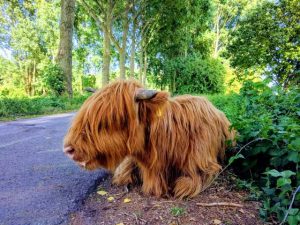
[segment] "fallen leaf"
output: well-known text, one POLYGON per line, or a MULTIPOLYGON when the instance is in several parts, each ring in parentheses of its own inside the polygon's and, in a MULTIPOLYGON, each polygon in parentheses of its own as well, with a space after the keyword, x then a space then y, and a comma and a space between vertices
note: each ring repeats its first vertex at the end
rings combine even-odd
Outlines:
POLYGON ((193 221, 198 221, 193 217, 192 217, 188 220, 193 221))
POLYGON ((213 225, 214 224, 218 225, 222 223, 220 220, 216 219, 214 219, 213 221, 213 225))
POLYGON ((114 201, 114 197, 111 196, 106 199, 110 202, 114 201))
POLYGON ((127 198, 125 198, 123 202, 126 203, 132 202, 131 201, 131 199, 127 198))
POLYGON ((241 209, 237 211, 240 211, 238 212, 244 213, 246 212, 242 209, 241 209))
POLYGON ((241 199, 244 197, 238 193, 236 195, 241 199))
POLYGON ((177 223, 173 222, 172 222, 168 225, 177 225, 177 223))
POLYGON ((97 190, 97 194, 98 194, 102 196, 106 195, 108 193, 106 191, 102 190, 98 191, 97 190))

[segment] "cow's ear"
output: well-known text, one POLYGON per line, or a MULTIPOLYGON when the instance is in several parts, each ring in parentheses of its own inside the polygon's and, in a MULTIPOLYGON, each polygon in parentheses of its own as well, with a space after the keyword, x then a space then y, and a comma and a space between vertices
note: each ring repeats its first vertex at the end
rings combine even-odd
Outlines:
POLYGON ((138 104, 138 110, 139 118, 141 122, 148 122, 152 121, 156 117, 161 116, 164 110, 164 109, 169 97, 169 92, 150 90, 142 89, 138 89, 135 96, 135 99, 138 104))

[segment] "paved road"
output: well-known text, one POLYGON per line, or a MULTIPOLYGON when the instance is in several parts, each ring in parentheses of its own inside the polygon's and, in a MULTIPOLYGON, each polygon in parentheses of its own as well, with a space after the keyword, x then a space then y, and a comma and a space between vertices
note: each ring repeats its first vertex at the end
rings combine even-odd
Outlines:
POLYGON ((62 143, 63 137, 67 129, 74 114, 70 113, 9 122, 0 122, 0 225, 20 225, 31 224, 35 225, 58 224, 67 224, 72 213, 79 209, 82 202, 101 180, 104 175, 103 171, 88 172, 83 170, 78 167, 65 156, 62 151, 62 143))

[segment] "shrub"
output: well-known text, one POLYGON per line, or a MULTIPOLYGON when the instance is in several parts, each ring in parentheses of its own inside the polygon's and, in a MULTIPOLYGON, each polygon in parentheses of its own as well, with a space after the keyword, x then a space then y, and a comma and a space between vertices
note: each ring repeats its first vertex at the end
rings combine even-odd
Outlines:
POLYGON ((90 75, 86 76, 82 76, 82 86, 85 87, 95 87, 96 83, 96 76, 94 75, 90 75))
POLYGON ((236 120, 237 112, 239 111, 240 107, 240 98, 239 94, 235 93, 225 94, 227 95, 220 94, 208 95, 206 96, 216 107, 224 112, 230 121, 233 121, 235 118, 236 120))
POLYGON ((175 79, 176 86, 175 91, 171 84, 171 89, 175 94, 196 93, 204 93, 208 94, 219 93, 224 93, 224 79, 225 69, 220 60, 212 58, 204 58, 198 55, 191 55, 186 57, 179 57, 175 59, 169 60, 165 63, 164 67, 165 79, 168 79, 172 85, 175 79))
POLYGON ((42 74, 43 74, 43 78, 46 85, 52 92, 55 95, 59 96, 63 94, 65 90, 65 78, 63 70, 56 64, 51 64, 45 68, 42 74))
MULTIPOLYGON (((260 213, 263 218, 268 219, 273 218, 282 221, 291 201, 291 197, 292 193, 300 184, 299 161, 300 163, 300 112, 299 108, 300 104, 300 96, 298 87, 284 90, 279 87, 270 87, 263 82, 258 82, 246 81, 243 86, 239 95, 232 95, 224 99, 214 96, 210 98, 219 108, 225 112, 232 122, 233 127, 239 132, 238 143, 239 147, 249 144, 242 152, 245 159, 239 158, 233 163, 233 167, 238 175, 242 178, 254 181, 253 184, 259 186, 261 191, 261 196, 263 204, 260 213), (227 106, 224 102, 228 102, 227 106)), ((290 211, 287 220, 290 225, 295 225, 300 223, 300 214, 299 210, 300 202, 300 192, 296 196, 295 201, 290 211)), ((229 156, 235 153, 235 151, 231 151, 229 156)))
POLYGON ((89 95, 82 95, 78 96, 75 96, 71 99, 64 97, 51 96, 49 97, 36 97, 10 98, 4 97, 0 98, 0 119, 8 118, 12 118, 29 115, 48 114, 46 113, 62 112, 68 110, 73 110, 78 109, 88 96, 89 95))

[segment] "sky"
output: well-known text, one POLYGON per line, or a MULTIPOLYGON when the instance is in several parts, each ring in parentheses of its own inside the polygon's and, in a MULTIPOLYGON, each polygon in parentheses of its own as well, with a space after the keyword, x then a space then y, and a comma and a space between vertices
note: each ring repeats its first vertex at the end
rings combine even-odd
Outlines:
POLYGON ((0 48, 0 56, 6 59, 12 60, 12 54, 11 50, 5 49, 4 48, 0 48))

